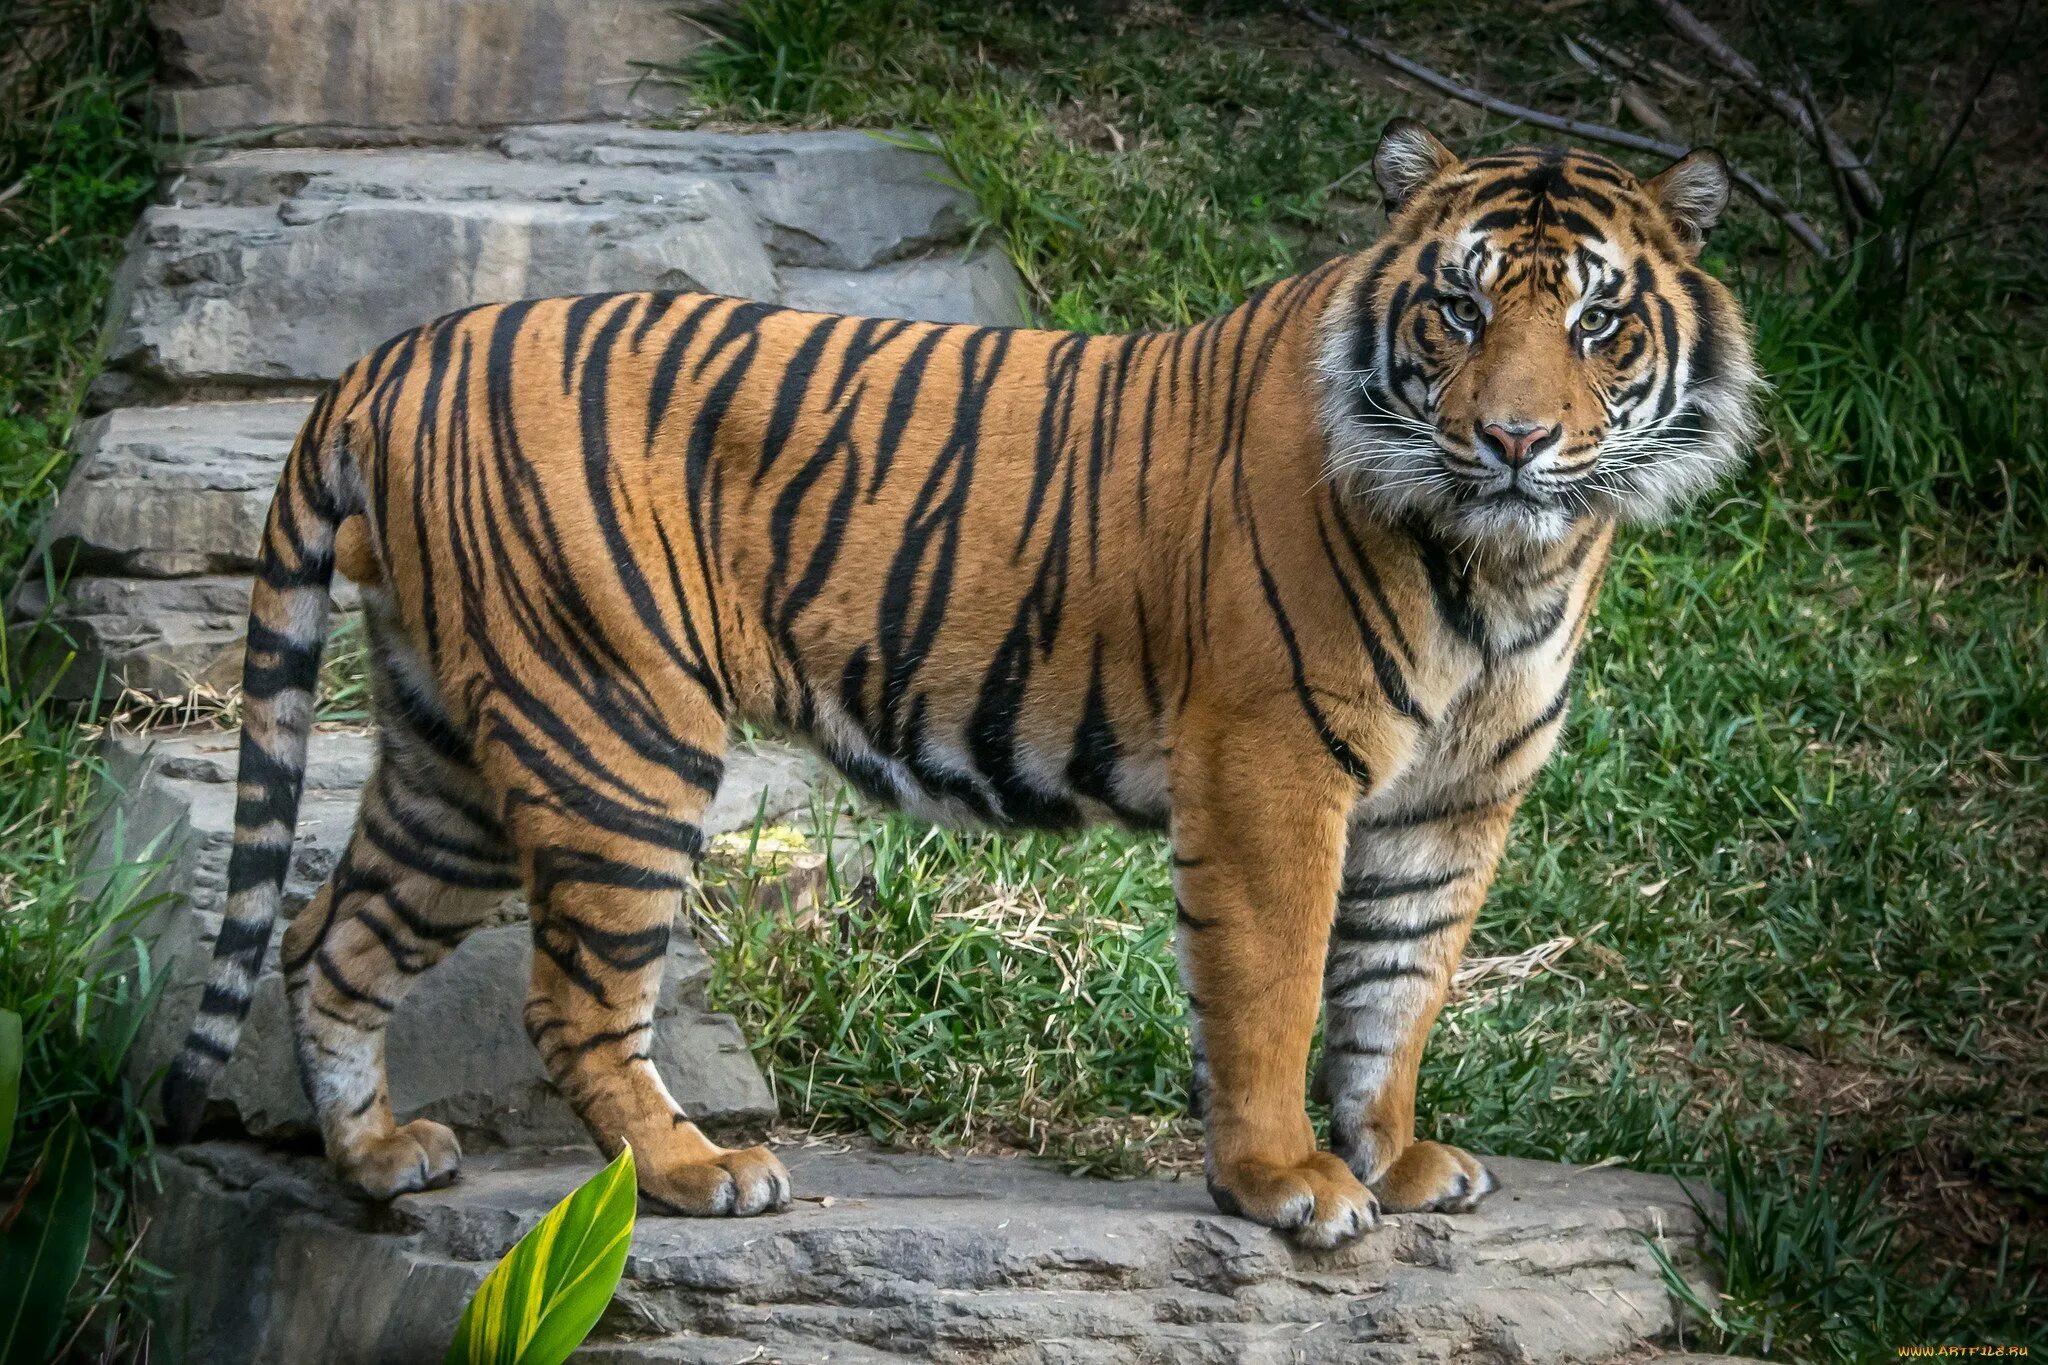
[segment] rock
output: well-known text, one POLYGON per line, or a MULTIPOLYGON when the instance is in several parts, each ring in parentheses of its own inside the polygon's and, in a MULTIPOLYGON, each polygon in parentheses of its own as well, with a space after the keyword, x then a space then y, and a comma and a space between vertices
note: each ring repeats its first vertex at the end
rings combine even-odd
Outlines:
POLYGON ((471 303, 631 288, 703 290, 771 301, 800 297, 902 315, 997 323, 1022 321, 1013 275, 999 253, 960 256, 970 219, 966 196, 937 180, 938 158, 856 133, 708 134, 609 127, 521 129, 491 148, 360 150, 237 150, 187 168, 166 203, 147 210, 117 284, 110 375, 97 392, 103 402, 191 389, 220 396, 317 383, 403 329, 471 303), (872 282, 781 277, 778 270, 860 272, 915 256, 929 258, 872 282))
MULTIPOLYGON (((607 127, 558 126, 523 129, 506 134, 497 145, 512 159, 636 171, 663 179, 708 177, 730 185, 744 196, 764 230, 764 242, 778 265, 858 271, 964 240, 974 219, 974 203, 949 180, 944 162, 912 137, 857 131, 794 133, 717 133, 607 127)), ((1015 321, 1005 315, 992 315, 976 321, 1015 321)))
MULTIPOLYGON (((788 1213, 745 1220, 669 1218, 643 1206, 619 1295, 576 1359, 591 1362, 887 1361, 1118 1362, 1609 1361, 1675 1329, 1674 1311, 1649 1248, 1656 1238, 1682 1266, 1696 1264, 1697 1222, 1677 1182, 1630 1172, 1498 1160, 1506 1188, 1473 1216, 1398 1216, 1340 1253, 1298 1252, 1277 1234, 1216 1212, 1199 1180, 1114 1182, 1070 1178, 1025 1159, 920 1157, 812 1148, 784 1148, 799 1200, 788 1213)), ((471 1157, 458 1184, 375 1210, 344 1197, 318 1162, 240 1144, 210 1143, 167 1153, 145 1253, 178 1280, 190 1312, 190 1358, 437 1361, 470 1291, 515 1238, 599 1164, 593 1153, 520 1151, 471 1157)))
POLYGON ((473 303, 632 288, 700 290, 758 298, 775 296, 774 274, 744 206, 724 185, 700 180, 657 186, 594 173, 526 174, 514 163, 472 152, 295 153, 233 152, 230 161, 283 159, 314 186, 333 164, 352 157, 380 189, 358 200, 297 193, 262 208, 159 206, 146 210, 117 285, 111 363, 162 384, 239 386, 326 381, 396 332, 473 303))
POLYGON ((268 508, 285 458, 312 404, 304 399, 120 409, 82 423, 77 440, 78 460, 45 532, 45 550, 77 572, 155 577, 222 574, 253 569, 268 508))
MULTIPOLYGON (((675 63, 711 35, 703 23, 678 12, 676 0, 463 0, 459 3, 366 0, 339 7, 314 0, 156 0, 150 16, 165 38, 166 66, 156 94, 162 125, 191 139, 233 131, 285 132, 297 138, 386 141, 459 136, 469 130, 521 123, 666 112, 675 106, 674 84, 644 81, 639 62, 675 63)), ((719 6, 700 0, 681 9, 703 14, 719 6)))
MULTIPOLYGON (((422 978, 393 1017, 388 1043, 393 1105, 402 1117, 430 1116, 491 1144, 576 1140, 582 1132, 567 1107, 549 1091, 518 1015, 526 992, 531 948, 520 899, 512 895, 496 917, 422 978)), ((169 898, 143 929, 161 992, 131 1054, 131 1071, 140 1085, 175 1056, 198 999, 218 928, 232 833, 238 736, 229 730, 112 738, 107 754, 110 777, 118 791, 120 846, 101 850, 100 866, 145 855, 160 867, 150 893, 169 898)), ((670 944, 652 1056, 685 1108, 715 1130, 754 1129, 773 1118, 773 1102, 732 1019, 706 1009, 708 964, 683 927, 670 944)), ((312 1119, 294 1067, 274 936, 238 1054, 213 1092, 218 1116, 264 1136, 303 1131, 312 1119)), ((353 826, 359 791, 370 771, 375 741, 366 733, 325 728, 315 731, 284 905, 286 919, 299 912, 338 862, 353 826)), ((780 820, 808 806, 819 768, 807 752, 761 743, 731 752, 725 784, 703 820, 709 835, 744 828, 757 817, 780 820)))
POLYGON ((1017 279, 1005 260, 988 252, 969 258, 936 256, 891 263, 860 272, 795 267, 783 271, 784 301, 793 306, 819 311, 867 316, 914 317, 938 321, 971 323, 1020 311, 1017 279))
MULTIPOLYGON (((33 564, 8 602, 10 629, 19 661, 29 676, 59 699, 116 698, 125 689, 155 697, 223 696, 239 685, 251 580, 244 576, 215 575, 170 579, 83 576, 70 578, 53 607, 44 581, 33 564)), ((353 610, 357 604, 351 585, 336 582, 337 613, 353 610)), ((346 617, 338 614, 334 625, 338 629, 346 617)))

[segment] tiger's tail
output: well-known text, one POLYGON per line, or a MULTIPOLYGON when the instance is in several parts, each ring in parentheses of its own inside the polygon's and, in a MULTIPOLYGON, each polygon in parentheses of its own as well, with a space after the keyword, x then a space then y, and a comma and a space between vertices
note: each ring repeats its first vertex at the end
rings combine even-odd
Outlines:
POLYGON ((360 482, 347 439, 346 376, 320 397, 291 449, 269 511, 257 565, 248 620, 235 825, 227 876, 225 912, 195 1020, 161 1087, 168 1134, 179 1142, 191 1138, 204 1117, 210 1085, 234 1053, 277 918, 300 805, 322 653, 328 632, 337 535, 341 523, 361 508, 360 482))

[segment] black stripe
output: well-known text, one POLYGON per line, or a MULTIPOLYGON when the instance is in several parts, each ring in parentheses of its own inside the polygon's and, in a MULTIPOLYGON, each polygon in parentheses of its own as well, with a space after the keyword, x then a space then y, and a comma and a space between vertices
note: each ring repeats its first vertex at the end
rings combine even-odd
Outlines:
POLYGON ((354 986, 338 968, 324 946, 314 954, 313 964, 332 988, 345 998, 353 1002, 370 1006, 387 1014, 395 1009, 395 1003, 364 989, 354 986))
POLYGON ((204 989, 198 1009, 199 1014, 216 1017, 242 1018, 247 1014, 250 1004, 250 998, 217 983, 209 982, 204 989))
POLYGON ((1528 782, 1518 783, 1497 795, 1472 801, 1435 803, 1374 818, 1360 820, 1354 823, 1353 830, 1374 832, 1412 828, 1445 820, 1486 812, 1518 798, 1526 790, 1528 782))
POLYGON ((1332 935, 1336 940, 1347 943, 1372 944, 1415 942, 1450 930, 1465 922, 1467 915, 1462 912, 1454 912, 1412 924, 1398 924, 1374 920, 1366 916, 1338 916, 1332 935))
POLYGON ((1541 712, 1514 734, 1500 744, 1492 760, 1495 766, 1500 765, 1517 752, 1545 727, 1559 719, 1568 703, 1572 680, 1569 673, 1562 686, 1541 712))
POLYGON ((814 323, 785 366, 773 402, 752 481, 757 488, 781 455, 793 431, 819 360, 835 328, 842 319, 827 315, 814 323))
POLYGON ((1352 972, 1342 980, 1329 985, 1325 992, 1326 998, 1333 999, 1365 985, 1382 984, 1403 979, 1415 979, 1434 980, 1437 974, 1429 968, 1404 964, 1373 964, 1352 972))
POLYGON ((1445 872, 1400 878, 1376 874, 1356 874, 1345 878, 1339 896, 1340 905, 1386 900, 1440 890, 1471 875, 1471 869, 1455 869, 1445 872))

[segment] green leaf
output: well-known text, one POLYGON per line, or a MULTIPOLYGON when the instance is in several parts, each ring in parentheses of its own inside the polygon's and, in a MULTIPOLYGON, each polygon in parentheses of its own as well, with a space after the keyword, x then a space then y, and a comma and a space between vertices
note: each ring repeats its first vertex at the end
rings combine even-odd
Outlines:
POLYGON ((585 1338, 609 1303, 623 1270, 637 1208, 636 1174, 630 1145, 606 1168, 569 1195, 518 1242, 484 1280, 465 1311, 444 1365, 559 1365, 585 1338))
POLYGON ((50 1135, 20 1194, 0 1222, 0 1365, 40 1365, 50 1359, 66 1320, 66 1302, 85 1260, 94 1215, 95 1173, 85 1128, 74 1109, 50 1135))
POLYGON ((18 1103, 23 1054, 22 1022, 18 1014, 8 1010, 0 1010, 0 1172, 4 1170, 11 1143, 18 1103))

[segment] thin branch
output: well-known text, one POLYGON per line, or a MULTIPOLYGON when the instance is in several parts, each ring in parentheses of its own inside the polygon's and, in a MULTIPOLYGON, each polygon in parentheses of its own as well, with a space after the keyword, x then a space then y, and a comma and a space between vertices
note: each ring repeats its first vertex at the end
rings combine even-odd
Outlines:
MULTIPOLYGON (((1867 168, 1821 114, 1816 103, 1811 109, 1796 94, 1766 82, 1758 68, 1679 0, 1650 0, 1672 28, 1757 99, 1787 121, 1821 152, 1833 173, 1843 179, 1853 196, 1856 213, 1848 225, 1853 236, 1861 220, 1875 217, 1883 206, 1883 195, 1867 168)), ((1810 86, 1801 70, 1797 78, 1810 86)))
POLYGON ((1679 89, 1692 90, 1700 88, 1700 81, 1665 64, 1607 44, 1590 34, 1581 32, 1575 40, 1584 48, 1610 65, 1620 68, 1647 83, 1654 81, 1679 89))
POLYGON ((1911 192, 1916 202, 1930 192, 1979 107, 1983 95, 2017 35, 2028 8, 2028 0, 2016 0, 2011 21, 2002 35, 1989 44, 1979 73, 1950 126, 1943 142, 1924 176, 1911 192))
POLYGON ((2048 224, 2048 213, 2028 213, 2000 219, 1980 222, 1966 228, 1956 230, 1931 239, 1922 244, 1922 249, 1930 251, 1958 241, 1967 240, 2015 227, 2048 224))
MULTIPOLYGON (((1849 241, 1852 245, 1862 238, 1868 221, 1863 203, 1846 169, 1831 156, 1826 159, 1831 182, 1849 241)), ((1802 106, 1806 109, 1816 126, 1826 126, 1817 95, 1804 69, 1794 62, 1792 68, 1802 106)))
MULTIPOLYGON (((1550 114, 1489 95, 1462 84, 1412 60, 1313 9, 1296 5, 1288 6, 1299 17, 1368 56, 1446 96, 1545 129, 1575 137, 1676 159, 1692 150, 1681 145, 1567 117, 1550 114)), ((1800 244, 1818 258, 1828 255, 1827 244, 1817 230, 1772 189, 1741 169, 1729 166, 1730 176, 1744 193, 1780 221, 1800 244)))
POLYGON ((2016 0, 2011 20, 2004 33, 1988 45, 1979 73, 1951 123, 1944 139, 1925 172, 1906 196, 1907 208, 1901 241, 1900 259, 1901 278, 1910 284, 1916 257, 1921 218, 1926 199, 1938 183, 1942 171, 1959 144, 1964 132, 1976 113, 1984 93, 2018 34, 2028 10, 2030 0, 2016 0))

